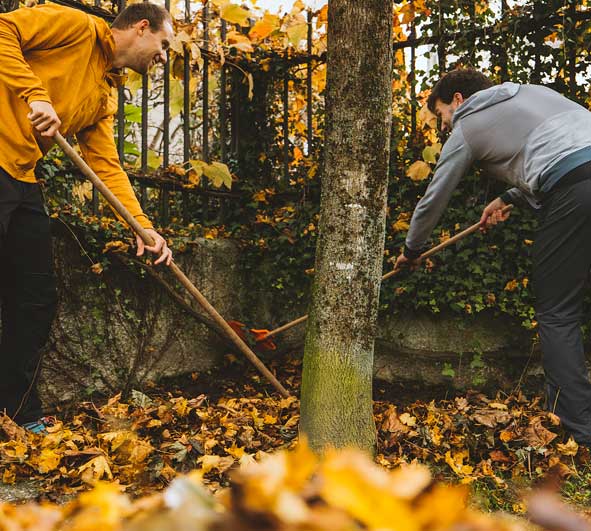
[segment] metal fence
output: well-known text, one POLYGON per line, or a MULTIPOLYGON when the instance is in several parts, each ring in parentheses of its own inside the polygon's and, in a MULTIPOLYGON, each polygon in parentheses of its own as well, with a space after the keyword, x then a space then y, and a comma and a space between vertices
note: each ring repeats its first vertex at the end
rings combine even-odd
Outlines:
MULTIPOLYGON (((438 72, 443 72, 455 61, 467 63, 477 50, 485 50, 490 54, 488 67, 497 69, 501 80, 510 78, 510 64, 519 60, 508 52, 508 43, 520 39, 534 50, 529 79, 534 82, 543 82, 545 66, 542 61, 546 35, 558 25, 562 25, 567 37, 563 42, 568 94, 577 99, 577 65, 581 58, 580 35, 587 31, 587 23, 591 18, 591 12, 572 0, 567 0, 561 14, 547 15, 549 3, 535 2, 518 14, 509 8, 506 0, 498 2, 496 19, 483 28, 475 22, 475 2, 468 2, 469 14, 460 22, 453 20, 454 32, 446 28, 455 8, 453 2, 434 2, 429 20, 417 23, 414 19, 407 25, 408 39, 393 43, 394 50, 404 50, 404 59, 410 87, 411 139, 417 132, 418 88, 422 69, 417 68, 420 48, 436 54, 438 72), (453 45, 460 40, 469 43, 461 57, 453 45)), ((217 69, 217 95, 215 103, 210 100, 209 89, 212 79, 211 64, 215 59, 209 48, 211 22, 208 1, 197 4, 198 9, 193 12, 190 0, 184 0, 184 18, 187 23, 199 16, 201 20, 203 65, 200 74, 200 146, 191 145, 191 97, 191 60, 189 52, 185 50, 183 60, 182 163, 188 163, 197 151, 205 162, 213 159, 224 162, 238 160, 244 126, 242 114, 250 103, 244 96, 237 70, 225 64, 217 69)), ((157 190, 159 198, 159 222, 166 225, 170 219, 171 194, 181 194, 182 217, 186 222, 200 215, 202 221, 223 222, 223 210, 241 197, 239 193, 213 190, 206 185, 190 189, 167 171, 171 163, 170 62, 166 63, 163 76, 162 165, 157 171, 148 168, 149 80, 147 74, 143 76, 141 92, 141 138, 139 172, 130 172, 130 177, 139 185, 142 205, 146 205, 149 190, 157 190), (200 207, 189 211, 188 203, 199 197, 200 207)), ((325 55, 313 55, 313 27, 318 13, 307 11, 308 30, 305 51, 295 53, 286 49, 284 58, 274 55, 274 60, 283 62, 282 79, 273 82, 281 91, 281 133, 272 137, 277 152, 281 153, 282 160, 276 161, 277 174, 272 178, 287 180, 290 174, 290 164, 293 158, 294 137, 289 127, 290 109, 290 83, 294 78, 290 70, 305 66, 306 134, 304 139, 308 154, 312 153, 315 141, 313 129, 314 114, 312 77, 314 65, 325 62, 325 55)), ((122 162, 125 154, 125 113, 126 93, 124 88, 119 88, 119 99, 117 148, 122 162)), ((96 0, 94 5, 83 4, 74 0, 51 0, 57 3, 75 7, 110 20, 116 16, 100 7, 100 0, 96 0)), ((222 43, 226 39, 228 24, 220 19, 218 23, 222 43)), ((116 11, 124 8, 125 0, 118 0, 116 11)), ((242 179, 248 179, 250 175, 242 175, 238 165, 235 169, 242 179)), ((95 194, 93 205, 98 209, 98 199, 95 194)), ((170 0, 165 0, 166 7, 170 9, 170 0)))

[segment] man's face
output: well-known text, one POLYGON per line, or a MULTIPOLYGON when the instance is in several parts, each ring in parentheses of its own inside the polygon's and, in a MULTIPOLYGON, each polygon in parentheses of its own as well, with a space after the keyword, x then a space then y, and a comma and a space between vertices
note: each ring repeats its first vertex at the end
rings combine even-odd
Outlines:
POLYGON ((153 32, 147 20, 142 20, 134 26, 136 31, 134 40, 129 52, 128 62, 127 66, 133 70, 141 74, 147 73, 151 67, 159 63, 164 64, 167 58, 166 52, 173 37, 173 30, 170 21, 165 21, 161 29, 153 32))
POLYGON ((443 103, 441 99, 437 99, 435 105, 435 113, 441 121, 441 132, 452 131, 452 121, 454 113, 459 106, 464 102, 463 97, 461 93, 455 93, 450 104, 443 103))

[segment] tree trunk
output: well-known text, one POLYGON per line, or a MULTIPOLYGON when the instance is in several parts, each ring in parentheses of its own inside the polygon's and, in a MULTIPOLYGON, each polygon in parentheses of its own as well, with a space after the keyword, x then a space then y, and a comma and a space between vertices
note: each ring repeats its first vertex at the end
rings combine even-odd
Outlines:
POLYGON ((314 286, 306 336, 301 401, 301 428, 315 452, 330 447, 356 446, 370 452, 375 449, 376 436, 372 408, 372 381, 373 355, 383 258, 392 106, 392 2, 387 0, 329 0, 328 47, 326 110, 325 168, 322 180, 320 234, 317 247, 314 286))

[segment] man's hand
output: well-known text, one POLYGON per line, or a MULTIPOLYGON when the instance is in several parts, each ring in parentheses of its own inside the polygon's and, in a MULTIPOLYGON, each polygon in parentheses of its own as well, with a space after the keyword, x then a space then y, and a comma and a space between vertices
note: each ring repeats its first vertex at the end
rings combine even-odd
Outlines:
POLYGON ((44 101, 33 101, 29 103, 31 111, 27 116, 36 130, 40 132, 41 136, 48 137, 53 137, 61 125, 61 122, 51 103, 44 101))
POLYGON ((485 232, 497 224, 497 223, 506 221, 510 216, 510 212, 503 214, 502 210, 507 204, 500 198, 496 198, 484 208, 479 224, 480 224, 480 231, 485 232))
POLYGON ((402 269, 408 267, 411 271, 415 271, 421 264, 420 258, 412 260, 405 257, 402 252, 397 258, 394 266, 394 270, 402 269))
POLYGON ((139 235, 136 236, 137 248, 136 256, 143 256, 145 249, 160 256, 154 263, 156 265, 164 263, 168 266, 172 261, 172 252, 168 247, 165 239, 153 229, 145 229, 152 237, 155 243, 154 246, 146 246, 139 235))

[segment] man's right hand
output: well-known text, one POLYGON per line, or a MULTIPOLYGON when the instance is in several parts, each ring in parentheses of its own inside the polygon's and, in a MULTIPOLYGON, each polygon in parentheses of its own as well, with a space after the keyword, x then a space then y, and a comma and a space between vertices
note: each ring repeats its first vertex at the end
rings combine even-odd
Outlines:
POLYGON ((27 116, 37 131, 44 137, 53 137, 61 125, 61 122, 51 103, 44 101, 33 101, 29 103, 31 111, 27 116))
POLYGON ((485 232, 499 223, 507 220, 510 216, 510 212, 503 213, 502 210, 507 204, 499 197, 488 204, 483 211, 479 224, 480 224, 480 231, 485 232))

